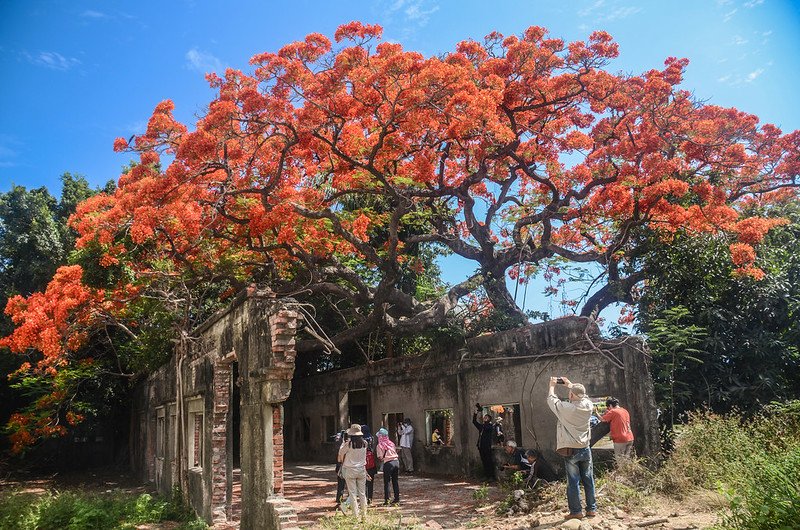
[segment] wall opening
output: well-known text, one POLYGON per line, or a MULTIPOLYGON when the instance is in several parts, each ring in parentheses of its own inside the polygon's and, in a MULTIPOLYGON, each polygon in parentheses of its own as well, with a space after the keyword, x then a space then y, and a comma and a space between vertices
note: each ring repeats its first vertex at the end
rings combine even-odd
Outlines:
POLYGON ((483 407, 482 415, 488 414, 492 416, 494 422, 500 421, 504 438, 503 440, 496 439, 494 443, 500 443, 504 441, 514 441, 520 444, 522 440, 522 430, 520 408, 519 403, 504 403, 506 404, 487 405, 483 407))
POLYGON ((363 425, 369 423, 369 397, 366 389, 361 389, 357 390, 348 391, 348 424, 356 424, 363 425))
POLYGON ((453 420, 454 414, 453 409, 440 409, 436 410, 426 410, 426 436, 425 445, 452 445, 454 440, 453 431, 453 420))
POLYGON ((397 435, 397 428, 404 418, 404 414, 401 412, 394 412, 390 413, 383 413, 383 418, 382 427, 388 431, 390 439, 397 445, 399 445, 399 438, 397 435))
POLYGON ((239 362, 232 362, 232 368, 231 411, 231 419, 232 441, 231 443, 233 467, 236 469, 240 468, 241 440, 240 390, 239 373, 239 362))

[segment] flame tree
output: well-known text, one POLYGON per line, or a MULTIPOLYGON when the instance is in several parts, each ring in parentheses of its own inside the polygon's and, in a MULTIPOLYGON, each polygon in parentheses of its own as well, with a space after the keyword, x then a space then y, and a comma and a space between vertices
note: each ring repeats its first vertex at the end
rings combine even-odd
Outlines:
MULTIPOLYGON (((603 273, 579 309, 582 315, 594 315, 613 302, 629 302, 645 279, 637 260, 643 230, 667 240, 677 231, 729 234, 731 256, 738 274, 760 277, 754 247, 779 220, 741 215, 747 204, 765 205, 791 197, 798 182, 800 132, 785 133, 739 110, 700 103, 679 86, 688 60, 668 58, 663 69, 625 76, 607 70, 619 49, 608 34, 596 31, 585 41, 566 43, 536 26, 515 37, 492 33, 482 42, 467 40, 439 57, 428 57, 380 39, 381 27, 353 22, 336 30, 335 45, 324 35, 312 34, 273 53, 254 55, 250 75, 233 69, 207 78, 218 94, 192 129, 174 119, 172 101, 157 105, 145 133, 129 142, 117 138, 114 149, 138 154, 139 161, 120 178, 115 193, 95 196, 83 203, 70 221, 79 234, 78 248, 90 249, 101 267, 118 271, 103 289, 85 283, 81 266, 58 270, 48 293, 10 300, 7 310, 19 327, 3 342, 17 352, 35 347, 45 355, 31 370, 58 370, 98 326, 120 325, 135 336, 137 330, 120 319, 126 302, 143 296, 163 296, 184 308, 184 326, 196 312, 186 309, 186 286, 223 281, 235 288, 255 281, 282 296, 332 300, 343 323, 329 327, 332 345, 346 344, 378 328, 397 335, 412 334, 440 325, 463 297, 480 293, 495 310, 522 324, 526 319, 507 287, 506 277, 527 276, 552 259, 599 266, 603 273), (421 257, 424 248, 442 248, 476 264, 474 272, 458 284, 420 294, 407 286, 407 278, 430 264, 421 257)), ((310 341, 299 344, 302 350, 320 346, 310 341)))

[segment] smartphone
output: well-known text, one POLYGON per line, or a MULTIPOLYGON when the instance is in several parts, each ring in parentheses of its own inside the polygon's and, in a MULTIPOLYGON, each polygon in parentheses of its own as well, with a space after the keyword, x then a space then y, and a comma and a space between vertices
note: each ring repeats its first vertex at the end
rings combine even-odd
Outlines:
POLYGON ((557 377, 557 384, 558 384, 562 385, 566 383, 564 383, 564 379, 559 377, 558 379, 557 377))

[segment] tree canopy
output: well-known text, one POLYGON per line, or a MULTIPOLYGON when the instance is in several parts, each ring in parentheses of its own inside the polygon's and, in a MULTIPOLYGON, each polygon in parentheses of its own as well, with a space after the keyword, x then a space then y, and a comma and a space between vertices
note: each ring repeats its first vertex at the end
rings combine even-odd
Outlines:
MULTIPOLYGON (((119 180, 116 190, 86 199, 71 218, 79 249, 106 271, 89 280, 85 264, 59 269, 44 294, 12 298, 6 310, 18 327, 2 342, 18 353, 34 347, 45 355, 31 370, 59 370, 99 326, 117 326, 133 337, 138 333, 127 307, 142 297, 165 299, 182 315, 177 320, 186 331, 203 314, 192 305, 254 283, 299 300, 327 300, 342 322, 328 330, 333 348, 380 329, 401 337, 440 325, 465 296, 483 297, 489 307, 519 323, 527 321, 507 287, 506 278, 528 277, 554 259, 599 266, 603 272, 579 312, 593 315, 616 301, 631 303, 646 276, 637 261, 642 251, 640 231, 647 228, 667 241, 678 231, 731 234, 730 252, 737 274, 761 278, 754 248, 781 219, 742 214, 747 205, 768 205, 794 195, 800 167, 800 131, 787 134, 749 114, 696 101, 680 86, 687 59, 666 58, 665 67, 634 75, 612 73, 608 66, 619 50, 607 32, 594 32, 587 40, 567 43, 534 26, 519 36, 488 35, 483 42, 467 40, 441 56, 429 57, 380 39, 381 27, 352 21, 335 31, 336 46, 321 33, 252 58, 253 73, 231 70, 206 77, 217 94, 192 129, 174 119, 171 100, 156 106, 144 134, 114 143, 115 150, 135 153, 139 159, 119 180), (435 251, 452 252, 475 264, 474 272, 456 285, 418 289, 414 277, 425 272, 435 251)), ((321 347, 313 340, 299 344, 301 350, 321 347)))
POLYGON ((800 242, 800 208, 796 202, 777 209, 772 213, 790 220, 790 224, 774 229, 760 245, 756 263, 767 275, 761 280, 733 275, 728 238, 718 236, 681 234, 667 246, 654 240, 652 250, 646 254, 644 266, 649 282, 638 305, 638 326, 650 337, 657 396, 664 410, 674 409, 677 414, 692 410, 703 404, 716 412, 728 412, 734 408, 744 412, 752 412, 773 401, 791 399, 800 393, 800 242))

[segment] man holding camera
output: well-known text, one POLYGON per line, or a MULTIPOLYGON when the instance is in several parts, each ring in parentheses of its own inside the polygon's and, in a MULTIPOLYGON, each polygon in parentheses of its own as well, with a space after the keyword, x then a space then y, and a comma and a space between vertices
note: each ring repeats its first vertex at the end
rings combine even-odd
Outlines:
POLYGON ((496 474, 494 460, 492 450, 492 445, 495 431, 494 426, 491 421, 492 417, 488 414, 483 415, 483 423, 478 422, 478 415, 482 412, 482 408, 480 404, 476 403, 476 411, 473 416, 473 423, 479 432, 479 437, 477 445, 484 470, 486 480, 490 482, 496 480, 496 474))
POLYGON ((583 484, 586 500, 586 517, 596 516, 596 505, 590 437, 589 419, 592 413, 592 402, 588 399, 584 385, 570 382, 566 377, 551 377, 547 399, 548 405, 557 418, 556 448, 558 453, 563 456, 568 480, 567 494, 570 513, 567 519, 582 519, 584 515, 581 505, 580 484, 583 484), (555 389, 556 384, 569 387, 569 402, 562 402, 556 394, 555 389))

